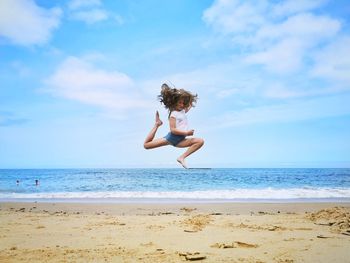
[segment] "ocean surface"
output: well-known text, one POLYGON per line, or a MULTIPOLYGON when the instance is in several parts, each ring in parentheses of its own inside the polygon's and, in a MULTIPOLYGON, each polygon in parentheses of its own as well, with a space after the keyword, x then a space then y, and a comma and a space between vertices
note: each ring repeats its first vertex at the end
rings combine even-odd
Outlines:
POLYGON ((0 169, 0 201, 77 201, 96 201, 100 202, 119 201, 154 201, 158 202, 167 201, 171 202, 194 201, 220 201, 240 202, 245 201, 280 201, 284 202, 293 201, 307 202, 312 201, 350 201, 350 169, 291 169, 236 169, 232 169, 99 169, 0 169), (34 180, 38 180, 39 184, 37 186, 34 180))

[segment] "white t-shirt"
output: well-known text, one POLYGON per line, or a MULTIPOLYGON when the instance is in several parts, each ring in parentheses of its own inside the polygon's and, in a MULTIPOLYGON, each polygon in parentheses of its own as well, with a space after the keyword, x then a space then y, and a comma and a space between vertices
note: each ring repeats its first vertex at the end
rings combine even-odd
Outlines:
POLYGON ((176 120, 176 128, 182 131, 188 131, 188 123, 186 115, 185 110, 181 110, 183 111, 172 111, 170 115, 170 117, 174 117, 176 120))

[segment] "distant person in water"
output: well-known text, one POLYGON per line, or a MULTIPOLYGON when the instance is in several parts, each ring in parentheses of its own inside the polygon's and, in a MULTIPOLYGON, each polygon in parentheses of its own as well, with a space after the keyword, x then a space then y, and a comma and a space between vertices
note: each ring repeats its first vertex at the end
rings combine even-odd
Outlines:
POLYGON ((186 114, 195 104, 197 100, 197 96, 183 89, 170 88, 166 83, 161 86, 161 94, 157 97, 169 112, 168 118, 170 127, 170 132, 165 137, 154 139, 156 133, 158 129, 163 123, 160 119, 158 110, 156 111, 155 124, 146 138, 144 144, 144 149, 150 149, 168 145, 172 145, 176 147, 182 148, 189 147, 182 155, 177 158, 177 160, 184 168, 188 168, 185 161, 187 157, 203 146, 204 140, 200 138, 188 137, 186 136, 193 136, 194 130, 189 128, 186 114))
POLYGON ((39 184, 39 180, 37 178, 35 181, 35 185, 38 186, 39 184))

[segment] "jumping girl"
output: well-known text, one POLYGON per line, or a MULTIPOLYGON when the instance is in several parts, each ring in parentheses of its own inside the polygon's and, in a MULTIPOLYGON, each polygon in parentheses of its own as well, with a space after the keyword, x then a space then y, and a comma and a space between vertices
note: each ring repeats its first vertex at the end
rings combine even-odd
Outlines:
POLYGON ((150 149, 168 145, 172 145, 181 148, 189 147, 182 155, 177 158, 177 160, 185 169, 187 167, 184 159, 203 146, 204 140, 200 138, 187 138, 187 136, 191 136, 194 134, 194 130, 189 130, 186 114, 197 101, 197 95, 194 95, 183 89, 170 88, 167 84, 163 84, 161 88, 161 93, 158 97, 161 102, 169 112, 169 118, 170 132, 163 138, 154 139, 156 133, 158 129, 163 123, 160 119, 158 111, 156 113, 155 120, 155 124, 146 138, 144 144, 144 149, 150 149))

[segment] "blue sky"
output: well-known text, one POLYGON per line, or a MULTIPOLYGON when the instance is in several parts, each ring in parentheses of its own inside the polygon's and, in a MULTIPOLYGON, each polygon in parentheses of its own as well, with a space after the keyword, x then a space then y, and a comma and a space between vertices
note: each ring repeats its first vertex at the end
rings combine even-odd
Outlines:
POLYGON ((137 167, 177 167, 176 158, 184 151, 170 146, 151 150, 143 150, 143 141, 153 124, 155 111, 159 110, 165 124, 158 130, 157 137, 162 137, 168 132, 167 113, 156 99, 163 81, 199 94, 198 105, 190 111, 188 117, 196 136, 205 138, 205 145, 201 150, 189 157, 187 162, 190 167, 350 167, 350 6, 348 1, 306 0, 293 1, 193 0, 162 1, 158 0, 123 0, 117 1, 83 0, 52 1, 36 0, 2 0, 0 4, 0 168, 137 167))

